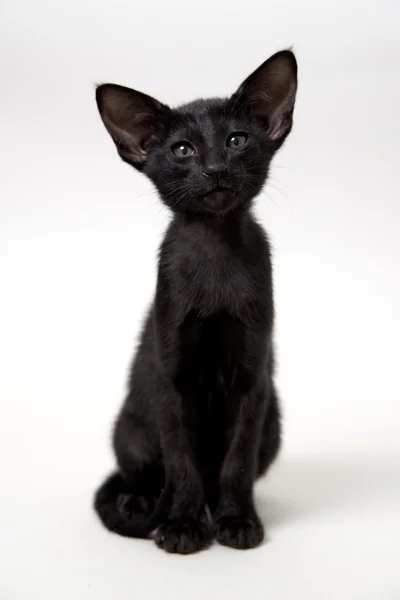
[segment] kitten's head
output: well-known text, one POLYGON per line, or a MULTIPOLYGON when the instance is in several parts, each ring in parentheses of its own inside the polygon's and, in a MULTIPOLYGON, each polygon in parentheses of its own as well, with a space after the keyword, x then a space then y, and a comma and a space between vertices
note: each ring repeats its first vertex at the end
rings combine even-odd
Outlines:
POLYGON ((297 86, 297 64, 292 51, 282 51, 272 56, 247 78, 235 93, 228 99, 201 100, 173 109, 142 93, 125 87, 109 84, 98 86, 96 94, 97 103, 103 121, 114 142, 122 159, 143 172, 154 182, 165 204, 177 212, 223 215, 241 206, 246 206, 261 189, 265 181, 271 159, 290 131, 297 86))

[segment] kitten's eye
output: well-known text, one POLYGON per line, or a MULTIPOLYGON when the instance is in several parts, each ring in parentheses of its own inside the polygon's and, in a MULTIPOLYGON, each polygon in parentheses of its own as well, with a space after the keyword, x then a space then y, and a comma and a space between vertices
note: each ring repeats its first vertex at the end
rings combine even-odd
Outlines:
POLYGON ((192 145, 187 142, 178 142, 172 146, 172 152, 177 156, 181 158, 186 158, 192 156, 194 153, 194 149, 192 145))
POLYGON ((235 133, 228 138, 226 146, 233 149, 239 149, 245 146, 246 142, 247 142, 248 138, 247 134, 243 133, 235 133))

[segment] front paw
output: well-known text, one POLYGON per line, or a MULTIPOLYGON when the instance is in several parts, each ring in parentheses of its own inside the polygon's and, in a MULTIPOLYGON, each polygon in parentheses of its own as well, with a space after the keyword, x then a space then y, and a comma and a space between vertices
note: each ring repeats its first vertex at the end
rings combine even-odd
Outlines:
POLYGON ((216 539, 220 544, 237 549, 249 549, 260 545, 264 538, 264 528, 259 518, 255 512, 251 511, 240 515, 221 515, 216 520, 216 539))
POLYGON ((189 554, 197 552, 209 546, 212 540, 212 530, 205 517, 201 520, 196 519, 184 516, 186 517, 171 519, 160 525, 156 533, 155 538, 156 544, 161 548, 170 553, 189 554))

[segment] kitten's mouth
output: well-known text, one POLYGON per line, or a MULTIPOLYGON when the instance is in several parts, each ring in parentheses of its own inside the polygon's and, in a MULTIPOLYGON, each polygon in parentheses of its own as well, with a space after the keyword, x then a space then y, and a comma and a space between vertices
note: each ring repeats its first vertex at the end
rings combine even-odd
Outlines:
POLYGON ((203 197, 205 197, 217 192, 227 192, 232 191, 231 188, 219 185, 217 185, 203 195, 203 197))

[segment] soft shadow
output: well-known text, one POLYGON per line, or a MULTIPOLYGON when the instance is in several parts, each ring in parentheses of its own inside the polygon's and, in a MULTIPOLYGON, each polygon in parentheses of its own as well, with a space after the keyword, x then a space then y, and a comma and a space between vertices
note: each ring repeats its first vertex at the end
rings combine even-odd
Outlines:
POLYGON ((351 507, 364 504, 372 501, 395 487, 400 490, 400 470, 388 465, 374 465, 347 463, 342 458, 340 462, 333 462, 330 458, 325 462, 320 458, 313 462, 311 458, 297 459, 281 459, 266 477, 261 480, 256 489, 256 501, 262 519, 272 528, 293 520, 305 519, 314 515, 331 512, 344 507, 351 507))

